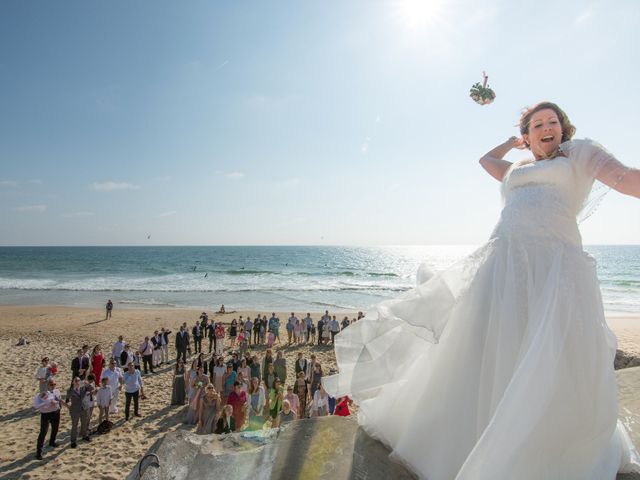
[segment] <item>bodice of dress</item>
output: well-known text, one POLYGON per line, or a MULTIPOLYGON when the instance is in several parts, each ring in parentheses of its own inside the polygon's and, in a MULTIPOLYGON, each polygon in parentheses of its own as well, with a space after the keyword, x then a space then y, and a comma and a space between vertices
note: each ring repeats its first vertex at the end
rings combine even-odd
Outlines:
POLYGON ((504 206, 499 223, 494 232, 494 237, 506 234, 524 236, 530 239, 553 238, 580 246, 581 240, 576 219, 580 204, 575 199, 575 172, 568 157, 557 157, 551 160, 521 163, 513 166, 503 184, 504 206))

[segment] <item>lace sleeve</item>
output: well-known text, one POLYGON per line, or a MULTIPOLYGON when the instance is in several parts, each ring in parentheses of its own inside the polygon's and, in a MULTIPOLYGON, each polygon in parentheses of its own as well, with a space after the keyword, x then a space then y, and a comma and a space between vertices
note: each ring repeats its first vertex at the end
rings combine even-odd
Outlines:
POLYGON ((577 207, 579 223, 584 221, 595 212, 607 193, 623 179, 628 170, 623 164, 616 159, 612 153, 608 151, 598 143, 590 139, 574 140, 562 144, 561 149, 572 161, 576 178, 575 191, 575 200, 577 207))

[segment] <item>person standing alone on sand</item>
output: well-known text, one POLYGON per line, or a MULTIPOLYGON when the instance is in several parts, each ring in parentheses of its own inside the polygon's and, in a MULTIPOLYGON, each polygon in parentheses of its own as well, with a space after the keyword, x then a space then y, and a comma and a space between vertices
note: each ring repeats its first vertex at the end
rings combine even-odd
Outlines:
POLYGON ((105 320, 110 319, 112 315, 113 305, 113 303, 111 299, 109 299, 106 305, 106 313, 105 320))

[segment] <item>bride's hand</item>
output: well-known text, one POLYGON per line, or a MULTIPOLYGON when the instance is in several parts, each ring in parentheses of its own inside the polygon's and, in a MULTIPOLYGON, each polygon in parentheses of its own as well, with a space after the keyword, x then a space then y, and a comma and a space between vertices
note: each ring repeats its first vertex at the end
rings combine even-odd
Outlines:
POLYGON ((511 147, 511 148, 515 148, 521 150, 523 150, 527 148, 526 144, 523 138, 521 137, 511 136, 508 141, 510 143, 511 147))

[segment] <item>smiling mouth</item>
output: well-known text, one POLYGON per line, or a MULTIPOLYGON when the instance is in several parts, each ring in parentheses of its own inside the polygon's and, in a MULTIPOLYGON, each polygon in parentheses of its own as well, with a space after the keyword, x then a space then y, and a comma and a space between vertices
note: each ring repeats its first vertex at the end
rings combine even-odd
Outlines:
POLYGON ((549 143, 553 141, 555 137, 550 135, 541 138, 541 142, 545 143, 549 143))

